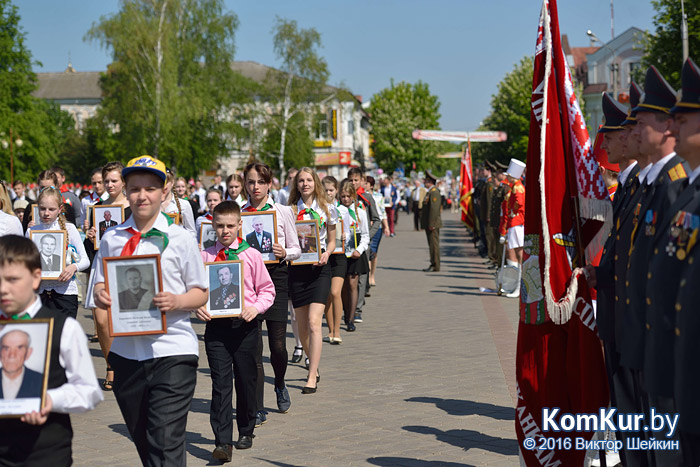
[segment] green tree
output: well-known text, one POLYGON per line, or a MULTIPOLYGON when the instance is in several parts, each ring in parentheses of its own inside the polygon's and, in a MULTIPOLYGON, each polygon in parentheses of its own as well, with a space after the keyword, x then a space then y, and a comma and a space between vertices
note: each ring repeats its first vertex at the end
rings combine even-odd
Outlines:
POLYGON ((295 20, 286 20, 278 17, 275 25, 272 31, 274 35, 273 41, 275 54, 281 62, 280 70, 268 73, 268 87, 272 98, 271 102, 276 102, 280 111, 279 118, 271 120, 279 129, 279 151, 277 155, 280 176, 284 178, 287 143, 287 138, 291 120, 297 113, 301 112, 312 103, 319 100, 326 90, 325 85, 329 75, 327 64, 324 58, 320 56, 318 51, 322 46, 320 33, 314 28, 304 29, 300 28, 295 20))
POLYGON ((506 131, 508 141, 501 143, 472 144, 475 160, 482 161, 486 159, 493 161, 498 160, 507 164, 511 157, 521 160, 526 160, 530 121, 532 82, 534 63, 533 57, 527 55, 508 73, 498 85, 496 94, 491 97, 491 111, 480 126, 480 130, 489 131, 506 131))
POLYGON ((223 0, 122 0, 120 12, 101 18, 87 33, 86 40, 96 41, 112 53, 113 61, 101 79, 104 114, 117 131, 115 135, 119 151, 125 160, 135 155, 148 153, 160 158, 186 176, 192 176, 211 165, 218 157, 228 153, 228 143, 235 131, 230 115, 230 108, 240 88, 239 77, 231 69, 235 48, 233 39, 239 21, 234 13, 223 11, 223 0))
MULTIPOLYGON (((643 67, 639 71, 639 75, 635 78, 638 82, 643 83, 643 74, 648 66, 654 65, 675 89, 680 88, 680 75, 683 63, 681 33, 681 2, 677 0, 652 0, 652 4, 657 13, 653 20, 655 28, 653 32, 646 32, 643 37, 644 53, 642 60, 643 67)), ((689 42, 689 51, 690 57, 697 61, 700 44, 700 0, 684 0, 685 12, 688 18, 689 42)))
POLYGON ((439 142, 414 140, 411 133, 418 129, 439 129, 440 109, 439 99, 430 93, 428 85, 420 81, 414 84, 404 82, 394 83, 392 78, 391 85, 373 96, 369 110, 371 120, 373 137, 372 147, 376 163, 385 170, 390 172, 403 165, 408 173, 415 166, 416 170, 440 168, 444 165, 443 161, 434 157, 447 146, 439 142))
POLYGON ((31 53, 26 47, 24 34, 19 24, 20 20, 17 7, 8 0, 0 0, 0 141, 5 143, 0 145, 0 177, 9 181, 12 177, 9 144, 12 140, 14 177, 27 181, 34 179, 38 172, 51 166, 56 160, 56 153, 73 129, 74 122, 68 114, 61 111, 57 105, 35 98, 31 94, 37 87, 37 78, 31 67, 40 63, 32 61, 31 53), (21 147, 14 143, 21 139, 21 147))
MULTIPOLYGON (((284 167, 296 167, 313 166, 314 162, 313 141, 307 128, 305 115, 301 113, 295 113, 289 120, 287 125, 286 132, 284 159, 284 167)), ((280 122, 274 121, 270 121, 266 124, 267 129, 262 148, 262 157, 263 161, 272 167, 278 163, 282 132, 280 122)))

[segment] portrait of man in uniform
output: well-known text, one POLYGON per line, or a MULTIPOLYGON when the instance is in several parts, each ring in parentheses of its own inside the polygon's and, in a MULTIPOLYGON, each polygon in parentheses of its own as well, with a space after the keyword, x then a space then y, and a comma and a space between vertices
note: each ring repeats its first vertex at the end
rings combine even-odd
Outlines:
POLYGON ((202 248, 205 249, 212 247, 215 245, 217 240, 216 235, 216 231, 212 228, 208 228, 210 229, 205 229, 203 233, 204 237, 202 244, 202 248))
POLYGON ((20 330, 12 330, 0 337, 0 364, 2 365, 0 391, 0 399, 10 400, 22 398, 36 398, 41 397, 43 378, 42 374, 25 366, 25 362, 31 357, 33 350, 31 346, 31 337, 27 332, 20 330))
POLYGON ((111 211, 107 209, 103 211, 103 220, 99 222, 99 233, 100 239, 108 228, 118 225, 117 221, 112 220, 112 215, 111 211))
POLYGON ((253 231, 247 234, 245 239, 250 246, 262 253, 268 253, 272 252, 273 236, 271 232, 264 230, 264 222, 262 216, 256 216, 252 218, 251 223, 253 231))
POLYGON ((126 284, 126 289, 119 292, 119 304, 121 312, 140 311, 155 309, 155 305, 153 303, 154 291, 143 287, 143 275, 141 271, 138 267, 132 266, 125 269, 123 273, 123 280, 122 284, 126 284))
POLYGON ((218 280, 219 286, 211 290, 210 295, 210 308, 213 310, 227 310, 240 308, 240 293, 238 269, 233 265, 225 264, 215 268, 215 273, 218 280))

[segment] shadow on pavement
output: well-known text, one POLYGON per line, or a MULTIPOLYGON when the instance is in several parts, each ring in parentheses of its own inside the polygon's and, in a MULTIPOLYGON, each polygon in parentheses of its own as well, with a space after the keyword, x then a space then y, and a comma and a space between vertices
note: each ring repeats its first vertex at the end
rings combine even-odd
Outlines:
MULTIPOLYGON (((190 410, 192 412, 207 414, 211 413, 210 412, 211 401, 209 399, 193 398, 191 403, 190 410)), ((235 412, 235 406, 234 408, 234 414, 235 412)))
POLYGON ((487 416, 499 420, 514 421, 514 409, 510 407, 497 406, 489 403, 483 403, 466 400, 451 399, 447 399, 432 397, 413 397, 404 400, 407 402, 416 402, 430 404, 435 404, 436 407, 444 411, 448 414, 457 416, 478 415, 487 416))
POLYGON ((439 293, 462 296, 463 295, 480 295, 482 294, 477 287, 465 287, 449 286, 445 286, 448 287, 458 289, 468 290, 469 291, 451 290, 430 290, 429 293, 439 293))
POLYGON ((219 461, 213 459, 211 451, 213 451, 214 445, 214 439, 209 439, 202 436, 201 433, 195 433, 187 431, 186 436, 186 449, 189 454, 204 461, 208 461, 207 465, 222 465, 219 461), (212 450, 193 445, 193 443, 204 445, 210 445, 212 450))
POLYGON ((437 428, 425 426, 404 426, 403 429, 410 432, 428 435, 434 435, 437 440, 458 447, 462 448, 466 451, 472 448, 476 448, 504 455, 518 455, 518 445, 516 440, 490 436, 478 432, 473 430, 459 429, 443 431, 437 428))
POLYGON ((409 268, 393 267, 377 265, 377 269, 389 270, 404 271, 412 271, 423 272, 421 268, 409 268))
POLYGON ((434 466, 449 467, 474 467, 473 465, 469 464, 439 461, 431 461, 418 459, 399 457, 375 457, 373 458, 368 458, 367 461, 369 464, 381 466, 404 466, 408 467, 417 466, 415 467, 422 466, 430 467, 434 466))
POLYGON ((302 467, 302 465, 286 463, 283 462, 273 461, 267 459, 255 457, 254 459, 269 463, 269 464, 282 467, 302 467))

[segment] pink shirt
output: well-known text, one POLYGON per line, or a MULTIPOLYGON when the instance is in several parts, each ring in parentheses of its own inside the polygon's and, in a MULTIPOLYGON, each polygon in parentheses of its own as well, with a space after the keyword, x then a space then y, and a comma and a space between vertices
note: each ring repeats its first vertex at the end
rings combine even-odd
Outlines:
MULTIPOLYGON (((258 315, 266 312, 273 304, 276 294, 274 285, 267 270, 263 261, 261 253, 251 247, 238 254, 239 259, 243 261, 244 281, 244 306, 254 306, 258 311, 258 315)), ((218 240, 215 245, 200 252, 204 263, 214 262, 220 250, 225 248, 218 240)), ((229 248, 237 249, 239 245, 237 238, 229 248)))
MULTIPOLYGON (((286 252, 285 261, 293 261, 299 259, 301 255, 301 249, 296 231, 296 217, 291 207, 276 203, 269 196, 266 202, 274 207, 272 210, 276 211, 277 223, 278 241, 284 248, 286 252)), ((243 211, 251 205, 249 200, 241 209, 243 211)))

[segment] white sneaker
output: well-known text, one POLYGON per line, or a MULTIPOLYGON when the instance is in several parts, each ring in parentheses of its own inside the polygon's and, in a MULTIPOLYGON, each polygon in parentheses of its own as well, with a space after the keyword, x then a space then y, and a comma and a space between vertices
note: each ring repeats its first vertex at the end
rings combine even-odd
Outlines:
POLYGON ((519 298, 520 294, 520 289, 519 286, 514 292, 504 295, 508 298, 519 298))

